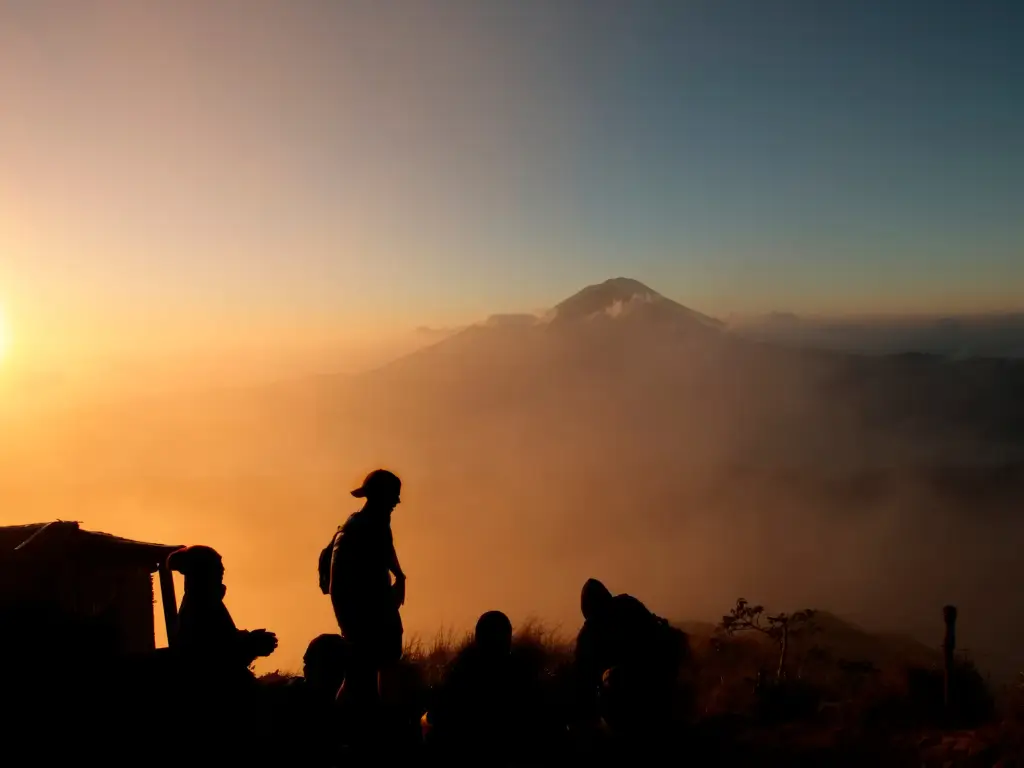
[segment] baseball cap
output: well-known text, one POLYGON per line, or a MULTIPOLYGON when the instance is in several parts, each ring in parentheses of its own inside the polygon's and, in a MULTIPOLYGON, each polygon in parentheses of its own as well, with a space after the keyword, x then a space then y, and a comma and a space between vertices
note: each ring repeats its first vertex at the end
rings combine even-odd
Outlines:
POLYGON ((401 489, 401 481, 394 473, 383 469, 377 469, 368 474, 360 487, 350 492, 355 498, 368 498, 380 495, 392 494, 397 496, 401 489))

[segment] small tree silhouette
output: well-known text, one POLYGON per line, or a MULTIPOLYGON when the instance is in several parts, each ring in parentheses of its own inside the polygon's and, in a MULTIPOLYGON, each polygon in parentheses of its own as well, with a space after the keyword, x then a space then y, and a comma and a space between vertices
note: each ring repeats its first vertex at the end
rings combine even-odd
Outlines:
POLYGON ((742 631, 756 631, 772 639, 779 647, 779 660, 775 679, 780 680, 784 677, 790 638, 800 633, 814 630, 814 619, 816 611, 808 608, 791 614, 783 613, 772 615, 766 614, 763 605, 750 605, 746 599, 740 597, 730 613, 722 617, 720 628, 729 635, 742 631))

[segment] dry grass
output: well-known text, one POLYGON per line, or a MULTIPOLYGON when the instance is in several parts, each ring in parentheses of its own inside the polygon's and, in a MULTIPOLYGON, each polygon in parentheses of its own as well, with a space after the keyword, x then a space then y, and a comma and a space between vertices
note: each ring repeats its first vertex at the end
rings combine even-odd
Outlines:
MULTIPOLYGON (((757 686, 758 670, 772 670, 777 657, 773 646, 756 637, 721 637, 708 625, 688 625, 693 662, 681 673, 680 686, 689 698, 684 725, 691 737, 704 742, 699 749, 717 749, 736 759, 788 760, 796 756, 817 756, 827 762, 844 750, 849 755, 885 754, 897 764, 993 765, 1000 759, 1024 758, 1024 679, 994 696, 968 658, 959 659, 956 678, 964 708, 953 720, 942 712, 940 658, 937 652, 902 638, 875 637, 825 614, 825 628, 793 651, 789 678, 782 684, 757 686)), ((518 628, 513 645, 543 682, 555 710, 566 705, 564 681, 572 660, 572 640, 534 620, 518 628)), ((430 692, 442 683, 452 662, 471 638, 445 629, 427 641, 414 637, 406 646, 403 666, 419 689, 416 699, 429 707, 430 692)), ((263 678, 267 683, 286 678, 288 674, 277 673, 263 678)))

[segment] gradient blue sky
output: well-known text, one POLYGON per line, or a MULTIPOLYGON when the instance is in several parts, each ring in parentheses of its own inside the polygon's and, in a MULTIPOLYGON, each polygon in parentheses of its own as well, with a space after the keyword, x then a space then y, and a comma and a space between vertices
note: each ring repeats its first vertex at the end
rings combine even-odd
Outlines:
POLYGON ((538 309, 606 276, 630 275, 689 305, 716 314, 775 310, 853 312, 1000 309, 1024 307, 1024 2, 1005 1, 779 0, 365 2, 225 0, 183 2, 0 0, 0 299, 20 348, 101 343, 154 346, 221 333, 280 335, 462 322, 495 312, 538 309))

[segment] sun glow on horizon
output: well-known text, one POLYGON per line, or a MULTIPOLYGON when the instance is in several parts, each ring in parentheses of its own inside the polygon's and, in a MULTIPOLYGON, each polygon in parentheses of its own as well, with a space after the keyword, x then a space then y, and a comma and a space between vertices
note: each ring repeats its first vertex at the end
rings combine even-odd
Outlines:
POLYGON ((11 337, 9 329, 3 310, 2 306, 0 306, 0 364, 4 361, 8 355, 11 342, 11 337))

